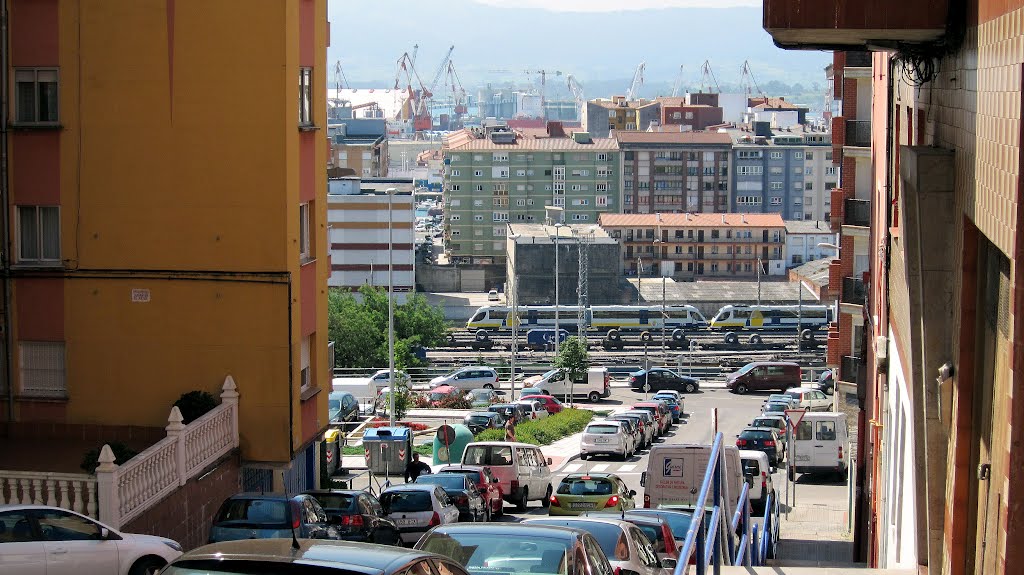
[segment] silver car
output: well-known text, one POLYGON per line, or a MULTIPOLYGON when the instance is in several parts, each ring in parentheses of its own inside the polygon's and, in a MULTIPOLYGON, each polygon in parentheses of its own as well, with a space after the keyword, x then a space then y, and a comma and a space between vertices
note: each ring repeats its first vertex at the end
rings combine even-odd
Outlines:
POLYGON ((636 446, 631 435, 627 431, 623 422, 612 420, 602 420, 588 424, 582 435, 581 442, 581 459, 585 460, 594 455, 600 454, 609 455, 618 455, 623 461, 635 453, 636 446))
POLYGON ((388 519, 392 520, 398 528, 403 542, 410 544, 415 543, 426 532, 435 526, 458 522, 459 510, 439 485, 413 483, 389 488, 382 492, 379 499, 388 519))

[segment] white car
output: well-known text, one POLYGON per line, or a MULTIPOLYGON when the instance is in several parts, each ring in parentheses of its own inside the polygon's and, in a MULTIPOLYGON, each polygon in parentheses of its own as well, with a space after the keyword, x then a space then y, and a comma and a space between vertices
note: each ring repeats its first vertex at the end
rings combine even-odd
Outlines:
POLYGON ((155 574, 165 565, 182 554, 182 547, 173 540, 155 536, 120 532, 84 515, 57 507, 38 505, 0 504, 0 575, 75 575, 93 573, 128 575, 155 574))
POLYGON ((534 420, 546 418, 549 414, 542 401, 532 400, 527 397, 514 402, 526 406, 530 414, 530 419, 534 420))
POLYGON ((499 294, 497 290, 495 289, 491 289, 488 293, 488 301, 499 301, 499 294))
POLYGON ((618 455, 623 461, 633 455, 636 449, 632 435, 626 432, 623 422, 614 420, 593 421, 584 429, 581 440, 581 459, 586 460, 594 454, 618 455))
MULTIPOLYGON (((390 373, 388 369, 382 369, 374 373, 370 379, 380 393, 385 387, 390 387, 390 373)), ((407 383, 409 382, 409 376, 403 371, 399 370, 395 370, 396 381, 403 381, 407 383)))
POLYGON ((673 571, 677 563, 672 559, 660 559, 653 545, 646 535, 635 524, 616 518, 588 517, 560 517, 526 518, 521 523, 574 528, 590 533, 597 541, 615 572, 632 571, 640 575, 665 575, 673 571))
POLYGON ((379 500, 387 517, 395 523, 399 530, 402 541, 407 544, 414 544, 426 532, 436 526, 457 522, 459 518, 459 510, 439 485, 409 483, 388 488, 381 493, 379 500))
POLYGON ((822 391, 811 388, 792 388, 784 394, 797 400, 798 403, 797 408, 802 408, 808 411, 831 411, 833 402, 831 397, 825 395, 822 391))
POLYGON ((436 377, 430 380, 429 385, 431 389, 435 388, 442 385, 449 385, 467 391, 479 388, 493 389, 497 387, 498 377, 496 372, 493 368, 484 366, 472 366, 462 368, 443 376, 436 377))

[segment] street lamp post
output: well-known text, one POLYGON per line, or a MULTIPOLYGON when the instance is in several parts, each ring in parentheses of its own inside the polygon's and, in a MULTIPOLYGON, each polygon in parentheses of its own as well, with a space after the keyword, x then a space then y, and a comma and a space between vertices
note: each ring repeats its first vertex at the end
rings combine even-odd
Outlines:
POLYGON ((757 305, 761 306, 761 281, 762 265, 762 261, 760 255, 757 258, 757 305))
POLYGON ((555 322, 554 347, 556 357, 559 353, 560 333, 559 300, 559 259, 558 250, 559 246, 560 230, 564 225, 561 221, 555 224, 556 235, 554 240, 555 262, 555 314, 554 318, 555 322))
POLYGON ((393 198, 396 188, 388 188, 386 192, 388 197, 388 244, 389 248, 388 263, 388 344, 389 366, 389 427, 395 427, 395 397, 397 388, 395 376, 394 331, 394 314, 393 291, 394 287, 393 276, 393 260, 394 256, 393 245, 393 198))
MULTIPOLYGON (((517 281, 515 273, 515 268, 516 262, 514 258, 510 258, 511 265, 510 269, 511 299, 511 321, 512 337, 510 365, 510 378, 511 396, 514 401, 515 398, 515 364, 518 347, 517 344, 518 320, 517 309, 517 281)), ((509 237, 514 247, 520 235, 512 233, 509 237)), ((513 248, 513 255, 515 252, 515 247, 513 248)))

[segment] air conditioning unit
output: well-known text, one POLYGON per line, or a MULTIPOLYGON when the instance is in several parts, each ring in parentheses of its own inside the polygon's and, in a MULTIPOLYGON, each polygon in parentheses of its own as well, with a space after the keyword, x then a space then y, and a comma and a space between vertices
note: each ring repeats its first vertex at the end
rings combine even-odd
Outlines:
POLYGON ((875 357, 879 360, 883 360, 887 359, 888 341, 886 336, 876 336, 874 343, 874 349, 875 357))

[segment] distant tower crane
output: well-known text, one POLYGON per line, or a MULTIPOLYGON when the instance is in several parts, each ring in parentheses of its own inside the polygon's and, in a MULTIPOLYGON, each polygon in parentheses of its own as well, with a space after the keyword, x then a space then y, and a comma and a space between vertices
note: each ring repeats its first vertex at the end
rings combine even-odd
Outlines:
POLYGON ((645 62, 641 62, 636 69, 631 83, 626 94, 626 101, 633 101, 637 96, 638 89, 643 85, 644 80, 643 76, 645 68, 645 62))
POLYGON ((678 74, 674 83, 671 95, 673 97, 679 96, 682 86, 684 75, 684 66, 680 64, 678 74))
POLYGON ((586 101, 582 87, 573 74, 569 74, 567 78, 567 85, 574 98, 576 109, 576 115, 577 119, 582 119, 583 117, 585 103, 586 101))
POLYGON ((461 126, 461 117, 467 113, 466 98, 466 92, 456 71, 453 62, 449 60, 446 73, 446 85, 451 91, 451 96, 453 104, 453 114, 454 124, 461 126))
POLYGON ((404 100, 396 113, 396 119, 412 119, 414 131, 418 134, 431 128, 431 119, 428 112, 425 117, 417 112, 421 109, 421 104, 424 99, 430 97, 430 93, 417 73, 407 52, 398 59, 394 89, 396 90, 403 89, 400 84, 403 74, 406 80, 404 89, 405 93, 404 100), (413 81, 414 77, 420 90, 413 89, 413 81))
POLYGON ((415 65, 417 58, 419 46, 418 43, 414 45, 413 50, 410 59, 413 66, 415 66, 415 65))
POLYGON ((337 60, 333 69, 334 73, 335 97, 330 103, 335 106, 340 106, 344 101, 341 96, 341 90, 350 86, 344 74, 340 60, 337 60))
POLYGON ((754 91, 753 93, 761 97, 767 98, 767 94, 762 91, 757 84, 754 78, 748 61, 744 61, 741 76, 740 84, 744 89, 745 96, 749 102, 751 95, 751 87, 753 87, 754 91))
POLYGON ((712 93, 711 84, 708 80, 710 79, 714 84, 715 92, 720 93, 721 90, 711 68, 709 60, 706 60, 701 67, 702 75, 700 89, 701 92, 705 92, 712 93), (704 90, 706 86, 707 90, 704 90))

